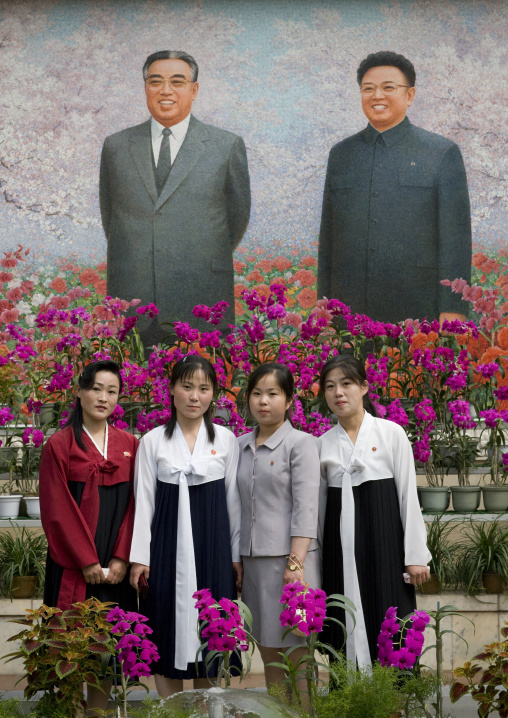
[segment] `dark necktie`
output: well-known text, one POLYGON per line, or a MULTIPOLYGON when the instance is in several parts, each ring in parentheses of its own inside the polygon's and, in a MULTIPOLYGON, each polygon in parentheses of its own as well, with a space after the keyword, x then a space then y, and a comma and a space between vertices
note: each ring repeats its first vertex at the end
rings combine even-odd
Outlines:
POLYGON ((168 128, 164 128, 162 132, 163 138, 161 144, 156 170, 156 182, 158 194, 160 194, 162 189, 171 170, 171 158, 169 137, 172 131, 168 128))

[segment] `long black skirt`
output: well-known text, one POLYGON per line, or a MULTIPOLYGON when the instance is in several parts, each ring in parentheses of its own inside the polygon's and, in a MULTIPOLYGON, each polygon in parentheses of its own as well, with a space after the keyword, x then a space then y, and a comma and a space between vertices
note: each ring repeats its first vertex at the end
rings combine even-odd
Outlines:
MULTIPOLYGON (((206 676, 204 661, 199 662, 197 673, 195 663, 189 663, 186 671, 175 669, 175 596, 179 485, 157 481, 155 511, 152 523, 149 588, 147 599, 140 602, 140 611, 148 617, 153 633, 150 637, 159 648, 160 661, 152 665, 152 672, 173 679, 189 679, 206 676)), ((237 598, 232 560, 229 522, 226 503, 225 480, 221 479, 189 487, 189 493, 197 582, 197 589, 209 588, 215 600, 225 597, 233 600, 237 598)), ((217 662, 209 668, 208 677, 215 677, 217 673, 217 662)), ((189 597, 193 605, 195 600, 189 597)))
MULTIPOLYGON (((391 606, 398 606, 398 617, 404 617, 417 608, 414 587, 402 580, 405 569, 404 554, 404 536, 397 493, 394 478, 365 482, 353 488, 355 507, 355 559, 370 654, 372 662, 377 659, 377 638, 387 609, 391 606)), ((340 519, 342 507, 342 488, 329 487, 328 491, 323 540, 323 588, 327 594, 344 592, 342 548, 340 534, 340 519)), ((336 622, 329 622, 322 635, 322 640, 339 651, 345 646, 345 635, 336 622)), ((332 608, 328 613, 346 624, 344 612, 332 608)))
MULTIPOLYGON (((99 514, 95 538, 95 543, 100 565, 106 568, 113 557, 113 549, 130 500, 130 485, 127 481, 109 486, 99 486, 99 514)), ((113 585, 109 584, 86 584, 86 598, 94 597, 102 602, 113 602, 126 611, 137 611, 137 592, 129 585, 129 570, 121 583, 113 585)), ((46 571, 44 593, 44 603, 49 606, 57 606, 63 570, 52 558, 48 550, 46 565, 46 571)), ((69 490, 79 507, 85 486, 83 482, 70 481, 68 484, 69 490)))

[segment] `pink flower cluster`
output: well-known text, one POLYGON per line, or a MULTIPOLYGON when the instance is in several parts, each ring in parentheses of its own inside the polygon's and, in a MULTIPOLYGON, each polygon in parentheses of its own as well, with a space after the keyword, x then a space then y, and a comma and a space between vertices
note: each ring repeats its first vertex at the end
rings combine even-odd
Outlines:
POLYGON ((428 398, 414 405, 414 411, 416 422, 416 430, 418 438, 414 443, 413 448, 414 458, 424 463, 429 460, 431 455, 430 446, 430 435, 434 427, 434 423, 437 417, 431 402, 428 398))
POLYGON ((378 659, 381 665, 394 667, 404 670, 413 668, 423 649, 425 628, 431 619, 425 611, 415 611, 406 622, 397 617, 397 607, 390 607, 385 614, 385 619, 381 625, 381 630, 378 637, 378 659), (407 623, 411 623, 410 628, 405 629, 407 623), (398 635, 398 640, 393 639, 398 635))
POLYGON ((300 581, 284 585, 280 601, 285 606, 280 615, 280 624, 284 627, 298 628, 306 637, 312 633, 320 633, 323 628, 323 624, 326 617, 326 594, 323 590, 310 588, 300 581))
POLYGON ((156 645, 146 637, 154 631, 146 624, 148 619, 141 614, 134 612, 126 612, 116 606, 107 615, 107 621, 114 624, 111 629, 112 634, 120 637, 116 647, 124 675, 130 678, 146 677, 152 674, 149 666, 152 662, 160 660, 156 645))
POLYGON ((199 610, 200 630, 201 639, 207 639, 208 651, 229 652, 238 649, 242 651, 248 651, 248 640, 237 603, 227 598, 221 598, 217 603, 208 588, 196 591, 192 597, 196 599, 195 608, 199 610))

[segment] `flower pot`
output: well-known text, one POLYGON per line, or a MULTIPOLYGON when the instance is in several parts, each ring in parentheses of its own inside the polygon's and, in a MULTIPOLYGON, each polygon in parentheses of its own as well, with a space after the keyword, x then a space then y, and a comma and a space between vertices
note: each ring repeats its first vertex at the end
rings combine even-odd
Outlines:
POLYGON ((38 576, 26 576, 20 577, 18 576, 13 578, 12 587, 12 598, 30 598, 36 595, 38 588, 38 576))
POLYGON ((39 496, 25 496, 24 500, 28 517, 32 519, 40 519, 41 515, 40 508, 39 496))
POLYGON ((453 486, 451 490, 453 506, 453 510, 460 513, 470 513, 476 511, 480 505, 481 493, 481 487, 477 486, 453 486))
POLYGON ((499 575, 490 573, 483 573, 483 585, 487 594, 502 594, 506 592, 507 588, 503 580, 499 575))
POLYGON ((436 574, 431 574, 429 581, 425 582, 426 583, 421 584, 420 589, 421 593, 425 595, 433 595, 441 593, 441 587, 437 578, 436 574))
POLYGON ((0 495, 0 519, 18 518, 20 509, 20 504, 22 496, 20 495, 0 495))
POLYGON ((433 514, 438 514, 447 510, 450 502, 450 492, 448 487, 419 487, 422 509, 427 512, 433 514))
POLYGON ((492 513, 503 513, 508 511, 508 485, 504 486, 482 486, 484 509, 492 513))

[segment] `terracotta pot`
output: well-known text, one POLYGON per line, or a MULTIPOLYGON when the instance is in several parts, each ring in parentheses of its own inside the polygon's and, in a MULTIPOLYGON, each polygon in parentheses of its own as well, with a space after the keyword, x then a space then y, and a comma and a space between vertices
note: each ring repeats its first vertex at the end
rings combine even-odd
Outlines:
POLYGON ((12 585, 12 598, 31 598, 37 593, 38 587, 38 576, 24 576, 22 577, 14 577, 12 585))
POLYGON ((420 586, 420 590, 422 594, 429 595, 433 595, 441 593, 441 587, 435 574, 430 574, 430 580, 420 586))
POLYGON ((506 586, 504 582, 500 576, 496 574, 488 573, 483 573, 483 585, 485 589, 487 594, 502 594, 506 592, 506 586))

